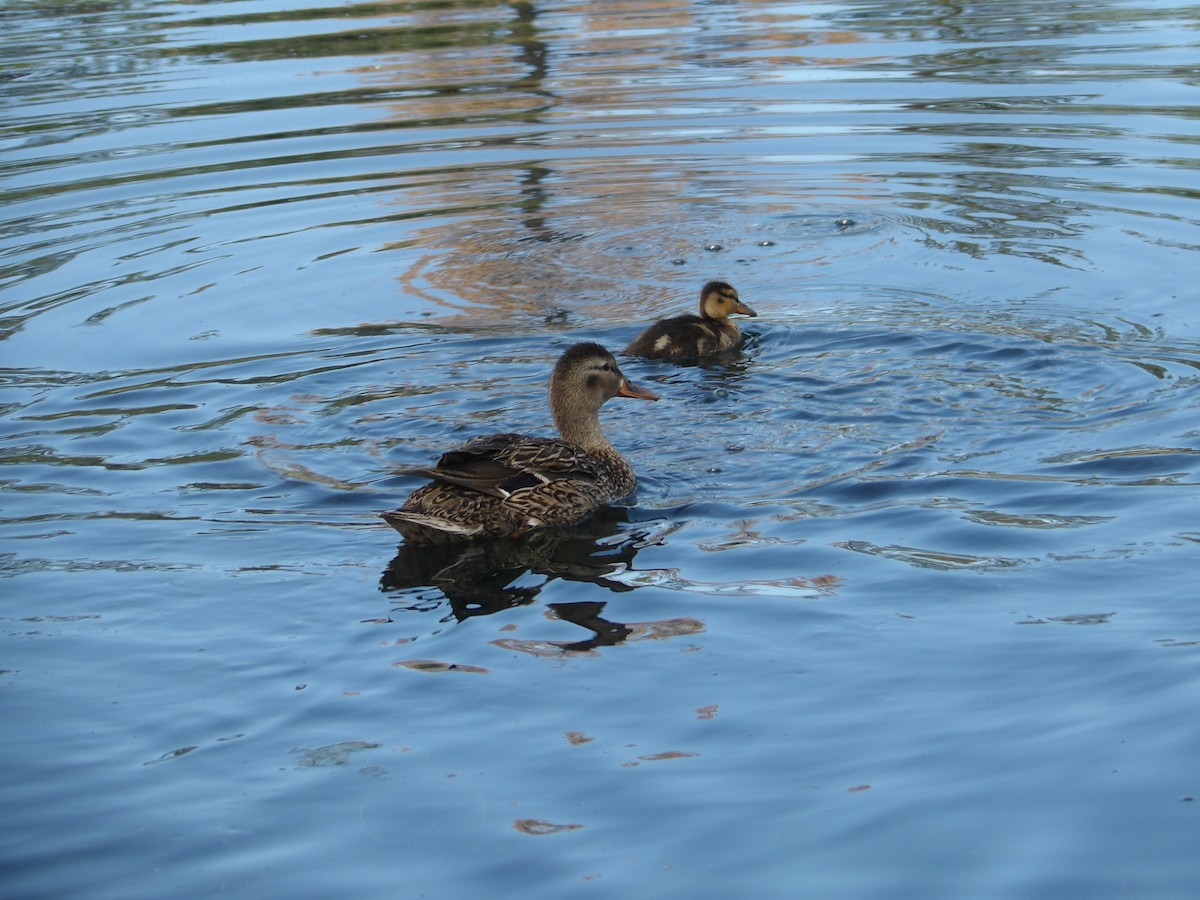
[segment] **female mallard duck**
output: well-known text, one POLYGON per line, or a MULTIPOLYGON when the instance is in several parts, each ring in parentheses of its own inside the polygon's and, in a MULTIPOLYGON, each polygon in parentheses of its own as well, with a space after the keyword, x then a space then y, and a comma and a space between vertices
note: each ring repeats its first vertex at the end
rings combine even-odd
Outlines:
POLYGON ((532 437, 510 433, 476 437, 442 456, 436 465, 402 470, 398 473, 429 477, 433 481, 413 492, 399 509, 381 514, 385 520, 408 540, 429 542, 503 536, 517 537, 537 527, 572 525, 586 520, 598 507, 631 494, 637 484, 632 468, 601 432, 598 418, 601 406, 616 395, 657 401, 657 395, 626 380, 610 352, 594 342, 572 345, 559 359, 550 378, 549 397, 551 412, 561 438, 532 437))
POLYGON ((686 315, 657 321, 625 348, 625 354, 650 358, 682 359, 706 356, 735 347, 740 339, 740 328, 728 317, 735 313, 755 317, 757 313, 740 301, 737 291, 726 282, 710 281, 702 288, 700 296, 700 315, 686 315))

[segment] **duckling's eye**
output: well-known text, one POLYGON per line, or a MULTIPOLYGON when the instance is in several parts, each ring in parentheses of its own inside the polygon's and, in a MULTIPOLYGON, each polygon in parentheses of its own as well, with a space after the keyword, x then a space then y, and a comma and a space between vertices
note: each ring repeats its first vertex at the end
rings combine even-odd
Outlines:
POLYGON ((603 371, 608 372, 612 372, 612 366, 609 362, 605 362, 600 367, 603 371))

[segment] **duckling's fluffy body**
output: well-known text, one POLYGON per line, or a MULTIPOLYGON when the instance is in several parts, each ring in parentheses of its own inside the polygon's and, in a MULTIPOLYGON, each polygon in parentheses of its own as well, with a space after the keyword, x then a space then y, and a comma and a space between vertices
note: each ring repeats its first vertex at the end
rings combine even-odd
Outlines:
POLYGON ((739 326, 728 317, 733 313, 755 317, 757 313, 741 301, 736 290, 726 282, 711 281, 702 288, 700 296, 700 315, 689 314, 657 321, 626 347, 625 354, 649 358, 682 359, 704 357, 736 347, 742 337, 739 326))
POLYGON ((550 406, 560 438, 533 437, 510 433, 479 436, 444 454, 435 466, 402 470, 400 474, 421 475, 433 481, 413 492, 399 509, 384 513, 382 517, 409 541, 424 542, 521 535, 537 527, 572 525, 583 521, 603 505, 630 495, 637 484, 632 468, 600 431, 598 414, 601 406, 615 395, 655 400, 658 396, 626 380, 611 353, 596 343, 582 343, 569 348, 557 362, 550 381, 550 406))

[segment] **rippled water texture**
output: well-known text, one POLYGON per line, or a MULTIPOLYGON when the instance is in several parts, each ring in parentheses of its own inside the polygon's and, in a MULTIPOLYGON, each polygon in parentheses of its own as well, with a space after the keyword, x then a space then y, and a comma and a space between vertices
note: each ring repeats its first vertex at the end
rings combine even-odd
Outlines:
POLYGON ((1200 321, 1197 299, 1200 6, 1170 2, 477 2, 0 2, 0 367, 0 766, 0 897, 568 897, 1192 897, 1200 880, 1200 754, 1193 712, 1200 683, 1200 613, 1195 602, 1200 456, 1200 321), (582 527, 529 540, 414 552, 377 518, 416 485, 393 469, 424 464, 473 433, 550 430, 544 383, 558 353, 583 338, 620 349, 651 319, 690 310, 706 279, 728 279, 756 311, 740 354, 703 366, 622 359, 625 371, 664 399, 606 405, 603 425, 641 477, 637 498, 582 527))

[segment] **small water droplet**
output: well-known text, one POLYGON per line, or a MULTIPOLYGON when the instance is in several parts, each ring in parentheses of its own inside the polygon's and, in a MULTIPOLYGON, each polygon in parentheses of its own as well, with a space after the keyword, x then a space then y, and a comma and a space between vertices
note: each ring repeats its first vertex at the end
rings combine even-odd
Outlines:
POLYGON ((722 245, 716 244, 707 244, 704 249, 709 252, 719 252, 724 249, 722 245))
POLYGON ((758 246, 765 247, 770 247, 775 245, 774 241, 764 239, 758 242, 758 246))
POLYGON ((846 217, 839 217, 836 221, 836 225, 841 229, 847 229, 853 227, 857 224, 854 220, 846 217))

